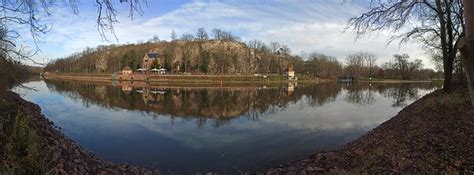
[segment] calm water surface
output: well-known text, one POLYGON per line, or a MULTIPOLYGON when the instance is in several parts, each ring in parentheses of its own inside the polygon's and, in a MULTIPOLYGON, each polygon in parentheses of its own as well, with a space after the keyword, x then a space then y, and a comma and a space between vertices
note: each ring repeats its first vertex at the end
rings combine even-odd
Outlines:
POLYGON ((45 115, 61 128, 66 135, 88 150, 107 160, 128 163, 153 168, 159 168, 164 174, 184 174, 214 172, 227 173, 231 174, 243 171, 259 172, 285 161, 290 161, 317 151, 333 149, 359 137, 393 116, 402 108, 415 100, 436 89, 436 85, 428 83, 412 84, 314 84, 257 85, 234 87, 189 87, 118 84, 114 85, 46 80, 26 83, 25 86, 33 87, 38 91, 30 91, 23 88, 14 88, 27 99, 39 105, 45 115))

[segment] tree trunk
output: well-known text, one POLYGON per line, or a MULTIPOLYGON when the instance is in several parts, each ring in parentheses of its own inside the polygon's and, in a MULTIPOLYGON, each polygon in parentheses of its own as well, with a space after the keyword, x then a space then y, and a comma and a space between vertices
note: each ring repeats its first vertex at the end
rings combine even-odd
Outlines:
POLYGON ((451 61, 451 63, 444 58, 445 59, 443 64, 444 76, 443 88, 444 92, 449 92, 451 90, 452 80, 452 76, 453 66, 451 61))
POLYGON ((437 0, 435 1, 437 12, 438 10, 437 14, 439 22, 440 32, 439 30, 440 35, 440 39, 442 51, 443 61, 444 74, 445 76, 444 84, 443 88, 444 92, 448 92, 451 88, 452 70, 452 62, 449 61, 449 55, 447 45, 447 36, 446 23, 445 18, 443 12, 442 4, 441 0, 437 0))
POLYGON ((459 49, 460 47, 462 62, 466 76, 467 82, 469 89, 472 106, 474 106, 474 0, 463 0, 464 5, 465 27, 465 34, 466 36, 464 40, 460 42, 459 49))

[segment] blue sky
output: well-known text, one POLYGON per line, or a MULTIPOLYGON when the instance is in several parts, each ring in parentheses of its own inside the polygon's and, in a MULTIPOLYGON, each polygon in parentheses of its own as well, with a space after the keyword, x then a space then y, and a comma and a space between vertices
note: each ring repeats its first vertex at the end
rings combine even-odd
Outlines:
MULTIPOLYGON (((319 52, 335 56, 342 61, 347 55, 359 51, 366 51, 375 53, 379 57, 378 64, 388 61, 394 53, 407 53, 413 58, 423 59, 425 66, 432 67, 430 60, 419 45, 415 43, 409 43, 401 46, 396 43, 387 46, 388 32, 384 31, 365 37, 356 40, 356 36, 352 32, 344 30, 348 19, 361 13, 367 8, 366 1, 358 0, 347 1, 339 0, 271 0, 253 1, 249 0, 209 1, 198 0, 184 1, 162 0, 148 0, 148 7, 143 6, 144 16, 135 15, 133 21, 128 16, 128 9, 123 5, 119 4, 117 0, 117 5, 120 10, 119 19, 120 23, 115 26, 115 30, 118 42, 109 35, 110 42, 102 40, 96 28, 95 20, 97 14, 94 3, 83 1, 79 2, 80 15, 72 14, 70 8, 58 7, 53 9, 53 15, 46 19, 52 28, 48 33, 44 35, 38 45, 41 50, 41 54, 37 55, 36 59, 41 62, 43 58, 53 59, 80 51, 87 47, 94 47, 98 45, 133 43, 147 40, 157 34, 163 40, 169 40, 171 30, 175 30, 179 36, 184 33, 195 34, 198 28, 204 27, 208 32, 214 28, 219 28, 231 32, 245 40, 257 39, 267 42, 275 41, 289 46, 294 54, 299 54, 303 51, 308 53, 313 52, 319 52)), ((23 39, 27 44, 30 39, 26 34, 23 39)))

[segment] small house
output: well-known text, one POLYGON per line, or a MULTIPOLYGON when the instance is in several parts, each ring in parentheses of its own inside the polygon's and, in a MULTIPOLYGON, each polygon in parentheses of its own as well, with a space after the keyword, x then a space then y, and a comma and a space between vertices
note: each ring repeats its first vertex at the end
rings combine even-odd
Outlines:
POLYGON ((124 84, 121 86, 121 90, 126 93, 128 94, 132 92, 130 91, 133 91, 133 86, 129 84, 124 84))
POLYGON ((164 60, 162 56, 162 55, 155 51, 150 51, 144 55, 142 62, 142 69, 149 70, 153 68, 153 63, 156 62, 160 67, 163 66, 164 60))
POLYGON ((133 74, 133 70, 128 66, 126 66, 126 67, 122 69, 121 74, 125 75, 129 75, 133 74))
POLYGON ((296 80, 295 72, 293 66, 291 65, 289 65, 285 71, 285 75, 288 80, 296 80))
POLYGON ((292 95, 294 91, 296 86, 297 86, 297 83, 295 82, 289 82, 287 88, 286 87, 287 93, 288 96, 292 95))

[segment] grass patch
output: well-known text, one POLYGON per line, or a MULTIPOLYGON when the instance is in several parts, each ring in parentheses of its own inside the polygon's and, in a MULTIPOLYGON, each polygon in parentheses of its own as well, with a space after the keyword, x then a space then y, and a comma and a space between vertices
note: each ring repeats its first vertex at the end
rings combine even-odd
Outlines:
POLYGON ((458 107, 462 105, 468 105, 470 104, 470 100, 467 89, 463 88, 452 92, 445 93, 441 90, 439 90, 433 94, 428 97, 423 104, 423 108, 426 109, 434 110, 445 109, 453 109, 458 107))
POLYGON ((2 143, 0 149, 1 159, 0 172, 5 172, 19 174, 47 174, 51 166, 47 163, 51 154, 49 154, 47 146, 47 139, 42 137, 33 126, 32 116, 21 109, 14 110, 17 106, 6 102, 6 101, 3 97, 0 101, 0 106, 2 118, 1 123, 2 129, 1 127, 2 132, 0 136, 0 140, 2 143), (8 108, 9 110, 5 111, 3 110, 8 108))

